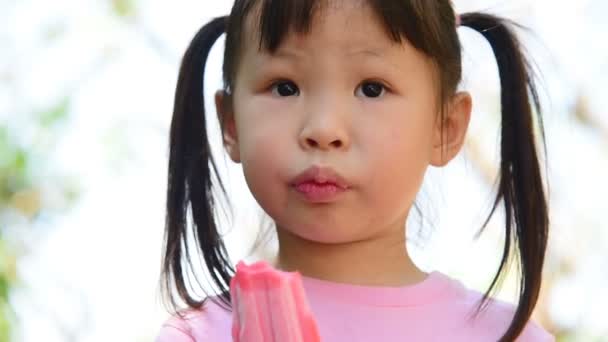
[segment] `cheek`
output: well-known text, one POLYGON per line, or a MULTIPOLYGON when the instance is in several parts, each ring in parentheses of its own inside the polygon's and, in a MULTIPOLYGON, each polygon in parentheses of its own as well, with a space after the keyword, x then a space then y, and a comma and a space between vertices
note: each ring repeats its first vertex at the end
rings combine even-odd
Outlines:
POLYGON ((271 199, 280 197, 276 186, 270 186, 276 184, 277 180, 284 180, 283 170, 280 168, 289 162, 283 159, 290 155, 286 141, 285 133, 259 122, 248 122, 245 130, 239 133, 239 147, 244 176, 250 190, 262 207, 266 207, 271 199))
POLYGON ((413 201, 419 189, 430 161, 432 142, 432 133, 430 121, 422 120, 394 120, 392 125, 386 125, 382 127, 383 134, 370 134, 367 140, 371 142, 365 154, 371 157, 368 164, 370 177, 372 183, 370 187, 374 192, 374 197, 378 202, 393 203, 401 203, 413 201))
POLYGON ((261 118, 258 120, 249 120, 242 122, 240 127, 244 127, 239 132, 239 146, 242 162, 249 165, 264 168, 270 168, 278 163, 281 157, 290 155, 288 142, 293 138, 289 136, 289 130, 288 126, 266 118, 261 118))

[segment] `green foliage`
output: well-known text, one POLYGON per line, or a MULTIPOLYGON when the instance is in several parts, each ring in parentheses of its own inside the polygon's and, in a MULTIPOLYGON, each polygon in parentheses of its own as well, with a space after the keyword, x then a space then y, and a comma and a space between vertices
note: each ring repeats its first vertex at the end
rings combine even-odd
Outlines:
POLYGON ((135 1, 133 0, 113 0, 112 3, 113 9, 115 13, 116 14, 120 17, 126 18, 133 17, 136 11, 135 1))
POLYGON ((11 323, 15 318, 14 313, 10 306, 9 298, 12 285, 15 281, 15 256, 5 245, 0 235, 0 342, 9 342, 11 329, 10 330, 11 323))
MULTIPOLYGON (((0 342, 8 342, 12 332, 11 325, 16 319, 15 313, 11 307, 10 296, 18 281, 16 265, 18 256, 28 251, 18 251, 7 242, 6 230, 9 224, 6 213, 16 213, 31 222, 37 219, 37 213, 43 210, 45 206, 50 204, 41 202, 41 180, 37 179, 34 170, 52 168, 49 160, 44 157, 48 151, 52 149, 61 133, 61 129, 70 111, 70 97, 65 97, 49 108, 41 111, 34 111, 36 115, 31 116, 32 120, 28 123, 35 133, 32 141, 20 141, 12 132, 18 132, 20 128, 10 127, 4 125, 0 126, 0 342), (35 140, 41 136, 45 138, 43 143, 35 140)), ((60 185, 62 192, 69 203, 73 202, 77 195, 77 190, 63 179, 57 179, 53 182, 60 185)))
POLYGON ((40 123, 43 128, 50 128, 54 125, 61 122, 67 118, 69 110, 70 102, 69 97, 65 97, 59 101, 56 105, 41 113, 40 116, 40 123))
POLYGON ((9 200, 15 192, 27 186, 26 174, 27 166, 27 152, 15 145, 10 139, 8 135, 8 131, 6 127, 0 127, 0 208, 4 208, 9 200))

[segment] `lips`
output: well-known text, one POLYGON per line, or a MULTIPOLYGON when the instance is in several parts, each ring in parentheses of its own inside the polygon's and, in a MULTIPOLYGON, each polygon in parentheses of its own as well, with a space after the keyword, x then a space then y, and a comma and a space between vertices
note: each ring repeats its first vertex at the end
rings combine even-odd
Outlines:
POLYGON ((342 190, 349 189, 350 185, 341 175, 331 168, 327 167, 321 167, 316 165, 307 169, 292 180, 291 185, 295 187, 301 186, 302 184, 309 183, 314 183, 320 185, 332 185, 342 190))
POLYGON ((317 204, 326 204, 337 201, 341 198, 343 193, 347 192, 350 187, 350 185, 342 176, 332 169, 327 167, 315 166, 309 168, 297 176, 291 183, 291 185, 301 197, 301 198, 310 203, 317 204))

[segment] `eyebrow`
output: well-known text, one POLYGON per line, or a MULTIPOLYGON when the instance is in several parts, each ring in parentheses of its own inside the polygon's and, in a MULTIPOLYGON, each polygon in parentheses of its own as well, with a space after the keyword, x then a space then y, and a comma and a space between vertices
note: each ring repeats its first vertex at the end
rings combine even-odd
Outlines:
MULTIPOLYGON (((385 54, 385 50, 381 48, 366 48, 362 49, 353 50, 344 54, 344 58, 351 58, 359 56, 365 56, 370 57, 374 59, 386 59, 387 55, 385 54)), ((298 60, 305 58, 303 53, 295 49, 281 48, 274 53, 269 56, 273 59, 298 60)), ((399 67, 392 61, 385 60, 386 65, 397 70, 401 70, 401 68, 399 67)))
POLYGON ((351 52, 346 55, 349 57, 353 57, 358 55, 362 55, 379 58, 384 57, 386 56, 382 52, 382 50, 376 49, 365 49, 363 50, 359 50, 351 52))
MULTIPOLYGON (((345 54, 346 57, 353 57, 357 55, 364 55, 372 57, 385 57, 384 49, 378 48, 366 48, 368 49, 356 50, 352 51, 345 54)), ((294 59, 303 58, 302 54, 299 49, 293 49, 280 48, 276 52, 271 55, 278 58, 294 59)))
POLYGON ((383 49, 364 49, 362 50, 357 50, 346 54, 346 56, 350 58, 361 55, 374 58, 375 59, 383 59, 385 64, 390 66, 391 68, 395 68, 395 70, 402 70, 399 66, 392 61, 389 60, 387 54, 385 54, 383 49))

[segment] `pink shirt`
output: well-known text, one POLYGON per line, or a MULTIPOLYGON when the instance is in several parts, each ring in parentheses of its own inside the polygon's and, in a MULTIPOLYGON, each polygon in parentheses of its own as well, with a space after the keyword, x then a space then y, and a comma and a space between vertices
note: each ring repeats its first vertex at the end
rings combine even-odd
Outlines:
MULTIPOLYGON (((482 295, 480 292, 465 288, 462 283, 438 271, 434 271, 422 282, 414 285, 402 287, 371 287, 337 283, 302 276, 304 288, 312 311, 317 321, 322 342, 415 341, 497 341, 509 324, 514 313, 515 305, 494 299, 474 321, 467 321, 467 315, 475 307, 482 295)), ((207 300, 202 310, 191 310, 187 312, 185 321, 174 316, 168 319, 163 325, 155 342, 232 342, 231 334, 232 314, 211 300, 207 300)), ((518 342, 539 341, 555 341, 554 337, 533 321, 529 321, 518 342)))

